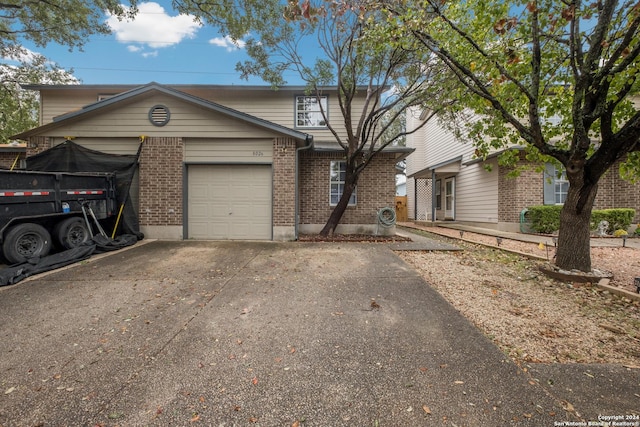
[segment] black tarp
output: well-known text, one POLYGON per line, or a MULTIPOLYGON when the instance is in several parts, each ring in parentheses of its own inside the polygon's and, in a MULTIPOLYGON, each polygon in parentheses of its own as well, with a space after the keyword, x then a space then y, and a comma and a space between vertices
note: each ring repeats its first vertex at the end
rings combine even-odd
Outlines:
MULTIPOLYGON (((134 234, 141 240, 143 236, 140 231, 137 212, 132 204, 129 192, 133 178, 137 170, 139 153, 134 155, 119 155, 106 153, 86 148, 69 140, 35 155, 26 158, 26 169, 34 171, 59 172, 107 172, 116 174, 117 197, 119 206, 125 206, 118 224, 116 235, 127 234, 134 234)), ((104 228, 110 235, 117 219, 115 216, 104 228)))
POLYGON ((32 258, 21 264, 13 265, 0 270, 0 286, 12 285, 30 276, 63 267, 89 258, 94 254, 117 250, 135 244, 138 240, 135 235, 130 234, 120 236, 114 239, 104 237, 100 235, 96 235, 93 239, 80 246, 43 257, 32 258))

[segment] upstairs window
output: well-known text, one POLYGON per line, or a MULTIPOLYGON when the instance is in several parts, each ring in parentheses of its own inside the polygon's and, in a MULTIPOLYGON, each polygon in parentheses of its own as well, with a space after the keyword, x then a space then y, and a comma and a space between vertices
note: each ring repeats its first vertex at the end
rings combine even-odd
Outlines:
MULTIPOLYGON (((346 162, 342 161, 330 161, 330 205, 333 206, 337 205, 343 193, 344 189, 346 170, 346 162)), ((356 193, 357 189, 354 190, 347 205, 352 206, 356 206, 356 193)))
POLYGON ((327 97, 325 96, 318 97, 312 96, 296 96, 296 103, 295 111, 296 117, 296 127, 301 128, 326 128, 327 125, 322 113, 323 110, 327 115, 327 97))

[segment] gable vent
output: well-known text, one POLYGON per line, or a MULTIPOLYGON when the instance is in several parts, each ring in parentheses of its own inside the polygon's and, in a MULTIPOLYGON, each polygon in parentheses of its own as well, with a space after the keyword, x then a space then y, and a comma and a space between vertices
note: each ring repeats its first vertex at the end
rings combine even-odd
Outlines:
POLYGON ((152 124, 156 126, 162 126, 166 125, 169 121, 170 117, 170 111, 166 106, 162 105, 156 105, 150 109, 149 114, 149 119, 152 124))

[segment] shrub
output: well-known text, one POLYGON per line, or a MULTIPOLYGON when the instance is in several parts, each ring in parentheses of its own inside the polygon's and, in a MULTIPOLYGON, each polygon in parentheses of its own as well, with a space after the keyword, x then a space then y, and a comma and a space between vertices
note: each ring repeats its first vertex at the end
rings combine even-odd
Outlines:
POLYGON ((618 229, 614 231, 613 235, 616 237, 627 236, 628 234, 626 230, 620 229, 618 229))
MULTIPOLYGON (((531 223, 530 228, 537 233, 550 234, 558 231, 560 223, 560 212, 563 206, 557 205, 540 205, 536 206, 528 207, 527 217, 531 223)), ((609 225, 607 232, 611 233, 614 230, 627 230, 631 226, 631 222, 635 215, 635 210, 628 208, 622 208, 618 209, 613 209, 593 210, 590 222, 590 228, 595 232, 601 221, 607 221, 609 225)), ((639 223, 634 233, 640 235, 640 225, 639 223)))
POLYGON ((591 229, 595 231, 602 220, 607 221, 609 224, 608 232, 615 230, 627 230, 630 226, 634 216, 635 216, 635 209, 621 208, 619 209, 613 209, 593 210, 591 217, 591 229))
POLYGON ((549 234, 553 233, 559 229, 560 219, 560 212, 563 206, 555 205, 541 205, 529 207, 527 215, 531 222, 531 229, 538 233, 549 234))

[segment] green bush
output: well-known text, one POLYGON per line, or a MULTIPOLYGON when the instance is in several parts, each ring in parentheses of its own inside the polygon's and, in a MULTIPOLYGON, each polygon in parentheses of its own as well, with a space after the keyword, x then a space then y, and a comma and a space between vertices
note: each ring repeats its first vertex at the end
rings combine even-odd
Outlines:
MULTIPOLYGON (((560 212, 563 206, 557 205, 539 205, 537 206, 528 207, 527 217, 530 222, 530 228, 537 233, 550 234, 558 231, 560 223, 560 212)), ((635 210, 628 208, 621 208, 619 209, 613 209, 593 210, 591 215, 590 226, 593 231, 597 230, 598 224, 602 221, 606 221, 610 224, 608 230, 609 234, 615 230, 628 230, 635 215, 635 210)))
POLYGON ((618 229, 627 230, 630 226, 635 214, 635 209, 622 208, 620 209, 613 209, 593 210, 592 213, 590 226, 592 231, 596 231, 599 223, 606 220, 609 224, 608 232, 611 233, 615 230, 620 230, 618 229))
POLYGON ((563 206, 555 205, 541 205, 529 207, 527 215, 531 223, 531 229, 538 233, 549 234, 553 233, 559 229, 560 221, 560 212, 563 206))

